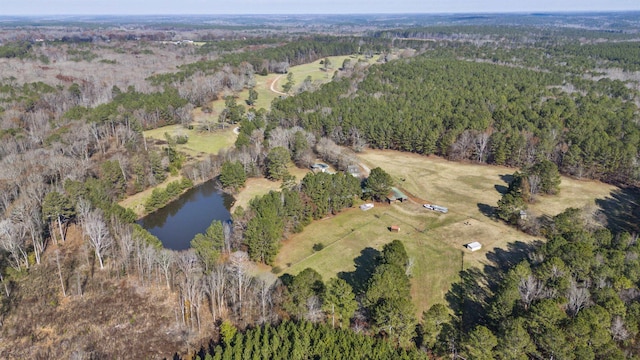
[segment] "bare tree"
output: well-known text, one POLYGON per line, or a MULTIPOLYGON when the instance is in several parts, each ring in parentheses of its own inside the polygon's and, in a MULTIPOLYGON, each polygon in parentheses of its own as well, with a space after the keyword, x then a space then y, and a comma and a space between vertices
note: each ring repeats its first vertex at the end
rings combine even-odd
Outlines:
POLYGON ((521 298, 522 303, 524 304, 525 310, 529 308, 530 304, 534 301, 543 297, 544 291, 544 286, 542 281, 538 279, 531 275, 530 275, 525 278, 521 278, 518 288, 521 298))
POLYGON ((124 271, 128 271, 130 267, 131 257, 134 251, 134 241, 131 226, 127 224, 123 224, 117 217, 112 217, 111 222, 112 223, 113 235, 116 243, 119 256, 118 255, 118 260, 124 271))
POLYGON ((470 157, 469 155, 474 145, 474 137, 470 130, 465 130, 460 135, 455 143, 452 144, 450 149, 449 156, 451 160, 456 160, 469 159, 470 157))
POLYGON ((307 299, 307 311, 305 315, 306 319, 312 322, 318 322, 322 319, 323 315, 321 308, 322 303, 320 299, 317 295, 313 295, 307 299))
POLYGON ((179 291, 179 298, 180 308, 182 315, 183 324, 193 326, 194 324, 194 315, 198 321, 199 304, 194 304, 200 300, 202 286, 201 277, 202 272, 199 266, 198 258, 192 250, 189 250, 178 253, 175 259, 175 263, 179 272, 179 276, 177 276, 177 284, 179 291))
POLYGON ((268 284, 266 280, 261 279, 257 281, 258 283, 258 292, 260 303, 260 317, 259 322, 264 323, 268 322, 270 317, 270 310, 273 304, 272 301, 272 293, 273 287, 268 284))
POLYGON ((279 147, 283 147, 289 150, 292 134, 289 130, 281 127, 278 127, 274 129, 269 133, 269 147, 272 148, 279 147))
POLYGON ((64 297, 66 297, 66 292, 64 279, 62 275, 61 264, 60 266, 59 250, 56 250, 55 252, 56 258, 56 262, 58 271, 59 279, 60 279, 63 296, 64 297))
POLYGON ((590 299, 590 294, 587 288, 582 287, 578 287, 577 283, 572 280, 568 290, 567 299, 567 307, 570 313, 574 317, 578 315, 579 311, 585 307, 588 303, 590 299))
POLYGON ((9 219, 0 220, 0 248, 9 253, 9 262, 11 266, 17 270, 21 270, 23 263, 28 269, 28 258, 27 254, 24 234, 20 230, 24 230, 24 227, 17 226, 9 219))
POLYGON ((225 304, 224 298, 226 285, 226 273, 225 275, 226 268, 223 263, 214 266, 210 273, 207 274, 204 279, 204 287, 210 301, 210 309, 214 322, 217 317, 221 315, 224 310, 225 304))
POLYGON ((42 217, 41 212, 39 207, 34 206, 29 210, 28 215, 27 224, 29 231, 32 243, 37 264, 41 264, 41 257, 45 250, 47 245, 46 239, 43 234, 44 230, 44 222, 42 217))
POLYGON ((535 174, 532 174, 527 176, 528 181, 530 189, 530 193, 532 198, 539 193, 541 180, 539 175, 535 174))
POLYGON ((44 222, 42 218, 40 209, 35 201, 33 201, 28 197, 21 197, 12 210, 13 229, 16 230, 16 234, 20 233, 25 235, 28 233, 30 237, 34 252, 36 263, 40 265, 41 255, 44 251, 46 243, 43 233, 44 229, 44 222))
POLYGON ((475 152, 477 162, 485 162, 486 158, 486 151, 490 136, 489 132, 481 132, 476 134, 474 143, 475 147, 475 152))
POLYGON ((243 310, 243 301, 244 295, 250 284, 251 278, 248 272, 249 260, 248 254, 245 252, 238 251, 231 254, 229 260, 229 274, 232 280, 231 283, 233 290, 233 300, 232 302, 235 306, 238 315, 241 315, 243 310))
POLYGON ((171 267, 174 262, 174 251, 166 249, 161 249, 158 254, 157 258, 157 262, 164 275, 167 289, 171 289, 171 267))
POLYGON ((106 223, 104 220, 102 211, 99 209, 95 209, 86 215, 82 223, 83 230, 88 239, 90 245, 94 250, 95 254, 99 261, 100 269, 104 269, 104 259, 105 253, 113 246, 113 239, 110 234, 106 223))
POLYGON ((611 332, 612 338, 616 341, 620 342, 626 340, 630 337, 630 333, 625 326, 624 321, 620 316, 615 316, 612 322, 610 330, 611 332))
POLYGON ((356 152, 362 152, 367 145, 367 143, 365 137, 361 134, 359 129, 357 127, 353 126, 350 129, 350 133, 351 145, 352 149, 356 152))

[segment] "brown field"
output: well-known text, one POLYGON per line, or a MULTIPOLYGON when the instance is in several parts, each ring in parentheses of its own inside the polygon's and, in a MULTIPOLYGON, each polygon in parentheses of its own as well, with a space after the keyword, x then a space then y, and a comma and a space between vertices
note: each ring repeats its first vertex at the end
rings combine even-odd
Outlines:
MULTIPOLYGON (((383 245, 395 239, 403 241, 409 255, 414 261, 412 273, 412 294, 419 313, 435 303, 445 302, 444 298, 452 283, 458 280, 460 269, 492 265, 496 256, 510 256, 509 251, 523 244, 529 244, 537 239, 493 219, 486 215, 501 197, 500 190, 506 189, 508 176, 516 170, 512 168, 446 161, 440 158, 392 151, 369 150, 357 156, 370 168, 379 166, 392 175, 397 185, 405 190, 415 199, 420 199, 449 208, 449 213, 443 214, 424 209, 421 203, 412 201, 390 205, 376 204, 374 209, 364 212, 356 208, 344 210, 341 214, 312 223, 302 233, 293 235, 283 243, 275 264, 285 272, 294 274, 310 266, 321 273, 326 280, 338 274, 360 277, 367 276, 363 270, 383 245), (478 240, 484 247, 476 252, 465 250, 464 244, 478 240), (314 253, 312 246, 321 242, 326 248, 314 253), (391 233, 387 228, 392 225, 400 226, 400 233, 391 233)), ((552 197, 541 197, 533 208, 540 213, 554 215, 568 207, 582 207, 594 204, 594 198, 605 198, 615 187, 597 182, 586 182, 563 178, 560 195, 552 197)))

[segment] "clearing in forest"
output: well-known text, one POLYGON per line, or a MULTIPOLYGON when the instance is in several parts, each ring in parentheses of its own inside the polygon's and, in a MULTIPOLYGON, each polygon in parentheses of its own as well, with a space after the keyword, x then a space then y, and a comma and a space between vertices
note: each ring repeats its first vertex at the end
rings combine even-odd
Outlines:
POLYGON ((192 157, 196 158, 201 157, 207 154, 216 154, 222 149, 232 147, 238 135, 233 130, 235 126, 229 126, 224 129, 220 129, 210 132, 197 130, 197 126, 192 129, 188 129, 180 125, 170 125, 155 129, 144 131, 144 135, 147 140, 153 139, 166 142, 164 134, 167 133, 173 137, 184 135, 188 135, 188 142, 182 145, 178 144, 177 150, 183 152, 192 157))
MULTIPOLYGON (((249 206, 249 202, 254 198, 258 196, 262 196, 272 191, 280 191, 281 189, 282 181, 275 181, 264 178, 248 178, 245 185, 238 193, 234 194, 235 201, 230 210, 232 214, 238 206, 242 206, 245 210, 249 206)), ((305 169, 301 169, 297 167, 291 162, 288 167, 288 170, 290 174, 296 177, 296 181, 299 182, 311 170, 305 169)))
MULTIPOLYGON (((325 57, 311 63, 290 67, 289 72, 293 74, 293 80, 294 84, 292 89, 292 93, 296 92, 307 77, 310 77, 312 82, 321 83, 326 83, 332 80, 335 71, 339 70, 346 59, 349 59, 353 65, 360 61, 365 62, 369 65, 374 64, 377 60, 378 56, 370 57, 368 58, 362 55, 348 55, 344 56, 332 56, 328 57, 330 63, 329 67, 325 69, 324 64, 325 57)), ((273 87, 275 91, 282 92, 283 90, 282 86, 287 82, 287 75, 282 75, 277 78, 273 87)))
MULTIPOLYGON (((274 264, 286 272, 295 274, 308 267, 315 268, 326 280, 339 274, 345 279, 362 280, 367 278, 374 258, 383 245, 395 239, 401 239, 414 262, 412 270, 412 295, 419 314, 435 303, 445 303, 445 295, 453 283, 459 279, 459 272, 462 268, 493 266, 496 258, 517 257, 519 251, 537 239, 495 220, 489 216, 508 184, 509 177, 516 169, 504 167, 445 161, 440 158, 393 151, 368 150, 357 156, 370 168, 379 166, 391 175, 398 186, 410 194, 412 201, 388 205, 376 203, 374 208, 365 212, 355 207, 344 211, 336 216, 314 222, 301 233, 292 236, 284 242, 274 264), (448 207, 450 212, 444 214, 425 209, 415 199, 448 207), (478 240, 483 249, 473 252, 466 250, 463 245, 478 240), (401 227, 399 232, 390 232, 387 228, 393 224, 401 227), (325 246, 322 250, 314 252, 313 246, 319 242, 325 246)), ((583 207, 596 204, 594 199, 607 197, 616 187, 594 181, 578 181, 563 177, 560 194, 556 196, 540 197, 538 203, 530 207, 532 211, 541 214, 554 215, 569 207, 583 207)))

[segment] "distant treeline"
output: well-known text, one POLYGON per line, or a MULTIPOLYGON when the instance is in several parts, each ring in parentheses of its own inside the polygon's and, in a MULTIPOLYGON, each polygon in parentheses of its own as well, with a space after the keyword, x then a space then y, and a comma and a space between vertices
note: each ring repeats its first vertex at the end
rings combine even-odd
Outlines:
POLYGON ((198 71, 208 73, 221 69, 225 65, 237 66, 244 62, 251 64, 256 72, 264 74, 275 72, 284 73, 288 72, 288 67, 308 63, 329 56, 347 55, 369 51, 376 53, 388 48, 389 41, 370 38, 317 36, 310 38, 302 38, 279 47, 269 47, 253 51, 229 53, 222 55, 217 60, 206 60, 180 66, 180 72, 155 75, 149 78, 152 84, 157 85, 183 81, 198 71))

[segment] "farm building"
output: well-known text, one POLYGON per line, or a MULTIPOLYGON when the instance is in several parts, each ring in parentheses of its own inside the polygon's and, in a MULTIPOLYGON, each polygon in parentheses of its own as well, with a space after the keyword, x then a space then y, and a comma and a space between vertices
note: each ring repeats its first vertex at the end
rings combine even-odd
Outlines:
POLYGON ((347 168, 347 172, 353 176, 355 177, 359 177, 360 175, 360 170, 358 166, 356 165, 349 165, 347 168))
POLYGON ((520 210, 519 214, 520 218, 520 219, 525 220, 527 219, 527 212, 524 210, 520 210))
POLYGON ((478 242, 473 242, 466 244, 465 247, 472 251, 476 251, 482 248, 482 245, 478 242))
POLYGON ((311 164, 311 168, 314 173, 323 172, 328 172, 326 171, 330 168, 329 167, 327 164, 321 163, 316 163, 312 165, 311 164))
POLYGON ((390 231, 393 232, 398 232, 400 231, 400 227, 397 225, 391 225, 389 228, 390 231))
POLYGON ((402 192, 402 191, 395 187, 391 187, 391 192, 387 195, 386 200, 390 203, 398 201, 403 202, 407 200, 408 200, 408 196, 402 192))

